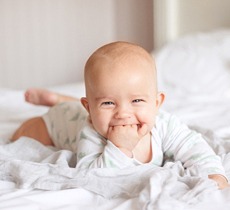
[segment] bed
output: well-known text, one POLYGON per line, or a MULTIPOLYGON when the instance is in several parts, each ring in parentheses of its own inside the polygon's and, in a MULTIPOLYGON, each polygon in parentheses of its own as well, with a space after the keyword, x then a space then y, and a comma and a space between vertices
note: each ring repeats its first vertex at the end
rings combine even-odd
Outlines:
MULTIPOLYGON (((180 209, 215 209, 219 208, 230 209, 230 187, 220 192, 212 181, 196 177, 185 176, 180 162, 170 163, 161 168, 153 169, 147 165, 122 171, 107 169, 97 169, 86 172, 79 172, 71 165, 75 154, 66 150, 57 151, 53 148, 45 147, 33 139, 22 137, 14 143, 10 143, 9 139, 15 129, 26 119, 45 113, 48 108, 43 106, 35 106, 24 102, 24 90, 18 90, 6 88, 0 88, 0 108, 1 112, 0 121, 1 125, 0 130, 0 209, 7 209, 143 209, 169 209, 173 208, 180 209)), ((229 110, 230 102, 230 30, 225 29, 206 33, 199 33, 182 38, 166 46, 153 55, 156 59, 158 69, 159 89, 164 91, 167 97, 163 109, 177 115, 192 128, 202 133, 207 141, 221 157, 229 179, 230 179, 230 114, 229 110)), ((52 90, 73 96, 80 97, 84 95, 84 84, 79 82, 50 88, 52 90)))
MULTIPOLYGON (((75 154, 66 150, 57 150, 51 147, 46 147, 32 139, 24 137, 13 143, 9 140, 16 128, 24 121, 29 118, 41 115, 49 109, 44 106, 34 106, 24 101, 24 85, 20 88, 0 87, 0 209, 20 210, 51 209, 57 210, 72 209, 98 209, 103 210, 114 209, 125 210, 130 209, 135 210, 146 209, 169 210, 173 209, 202 210, 230 209, 230 187, 220 191, 213 181, 187 175, 180 162, 170 162, 160 168, 153 168, 147 164, 142 166, 120 171, 115 169, 95 169, 88 171, 78 171, 74 168, 75 154)), ((158 82, 159 90, 166 92, 166 99, 162 109, 175 114, 191 128, 200 132, 221 158, 229 180, 230 180, 230 114, 229 110, 230 104, 230 29, 213 27, 202 31, 201 27, 194 29, 187 34, 179 33, 179 24, 177 27, 178 35, 169 33, 162 39, 157 41, 159 48, 151 53, 156 61, 158 73, 158 82)), ((84 96, 84 82, 68 82, 63 85, 53 85, 45 87, 51 90, 77 97, 84 96)), ((176 0, 177 12, 184 1, 177 1, 176 0)), ((164 6, 168 8, 172 4, 162 5, 164 1, 157 1, 160 7, 164 6)), ((220 23, 216 24, 223 27, 220 23)))

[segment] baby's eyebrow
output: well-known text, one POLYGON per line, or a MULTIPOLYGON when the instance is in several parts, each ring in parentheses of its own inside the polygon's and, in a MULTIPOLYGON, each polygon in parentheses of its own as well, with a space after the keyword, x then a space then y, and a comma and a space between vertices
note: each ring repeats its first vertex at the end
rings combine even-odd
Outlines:
MULTIPOLYGON (((137 98, 135 99, 142 98, 149 98, 150 97, 149 94, 133 94, 129 96, 131 98, 129 99, 137 98)), ((100 97, 95 97, 96 102, 97 101, 110 100, 115 100, 113 96, 102 96, 100 97)))
POLYGON ((98 101, 109 100, 113 100, 112 97, 96 97, 95 100, 98 101))
POLYGON ((147 94, 135 94, 133 95, 132 96, 132 97, 137 98, 146 98, 150 96, 147 94))

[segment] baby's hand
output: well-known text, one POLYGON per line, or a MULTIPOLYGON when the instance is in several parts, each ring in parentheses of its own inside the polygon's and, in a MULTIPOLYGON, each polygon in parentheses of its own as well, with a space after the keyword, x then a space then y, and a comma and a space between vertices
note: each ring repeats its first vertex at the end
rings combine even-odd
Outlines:
POLYGON ((141 125, 127 125, 111 126, 108 131, 108 139, 116 146, 127 155, 130 157, 132 157, 132 151, 136 146, 139 141, 143 136, 147 134, 147 125, 145 124, 141 125))
POLYGON ((216 181, 219 188, 219 189, 223 189, 230 186, 227 181, 227 179, 223 176, 219 174, 211 174, 213 175, 209 175, 208 177, 213 180, 216 181))

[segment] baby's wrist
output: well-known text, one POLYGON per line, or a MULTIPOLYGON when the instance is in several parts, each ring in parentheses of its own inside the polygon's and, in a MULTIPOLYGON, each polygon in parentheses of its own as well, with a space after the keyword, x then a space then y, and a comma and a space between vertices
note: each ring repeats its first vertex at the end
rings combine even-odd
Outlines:
POLYGON ((122 153, 123 153, 130 158, 133 158, 133 152, 125 148, 119 148, 122 153))

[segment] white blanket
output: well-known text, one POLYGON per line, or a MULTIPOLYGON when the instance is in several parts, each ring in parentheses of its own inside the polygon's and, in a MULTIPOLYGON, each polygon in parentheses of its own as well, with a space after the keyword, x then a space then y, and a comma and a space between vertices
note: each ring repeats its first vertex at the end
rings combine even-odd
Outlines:
MULTIPOLYGON (((79 171, 74 168, 75 162, 75 154, 66 150, 57 151, 52 148, 49 148, 30 138, 23 137, 13 143, 8 143, 2 139, 0 147, 0 179, 3 180, 16 183, 17 188, 21 188, 29 190, 33 189, 48 190, 62 190, 72 188, 82 188, 93 193, 95 195, 99 195, 110 202, 114 200, 115 204, 119 204, 118 199, 122 199, 122 204, 126 203, 124 208, 121 205, 119 209, 172 209, 205 209, 203 208, 211 209, 218 205, 223 209, 229 209, 230 205, 230 188, 226 189, 222 191, 218 190, 216 185, 213 181, 187 175, 180 162, 173 163, 171 162, 166 163, 164 167, 153 167, 147 164, 145 165, 123 170, 111 169, 92 169, 88 171, 79 171)), ((222 144, 218 138, 212 144, 217 151, 221 151, 222 155, 222 159, 228 175, 230 174, 230 154, 224 153, 224 151, 230 151, 230 142, 223 141, 222 144)))

